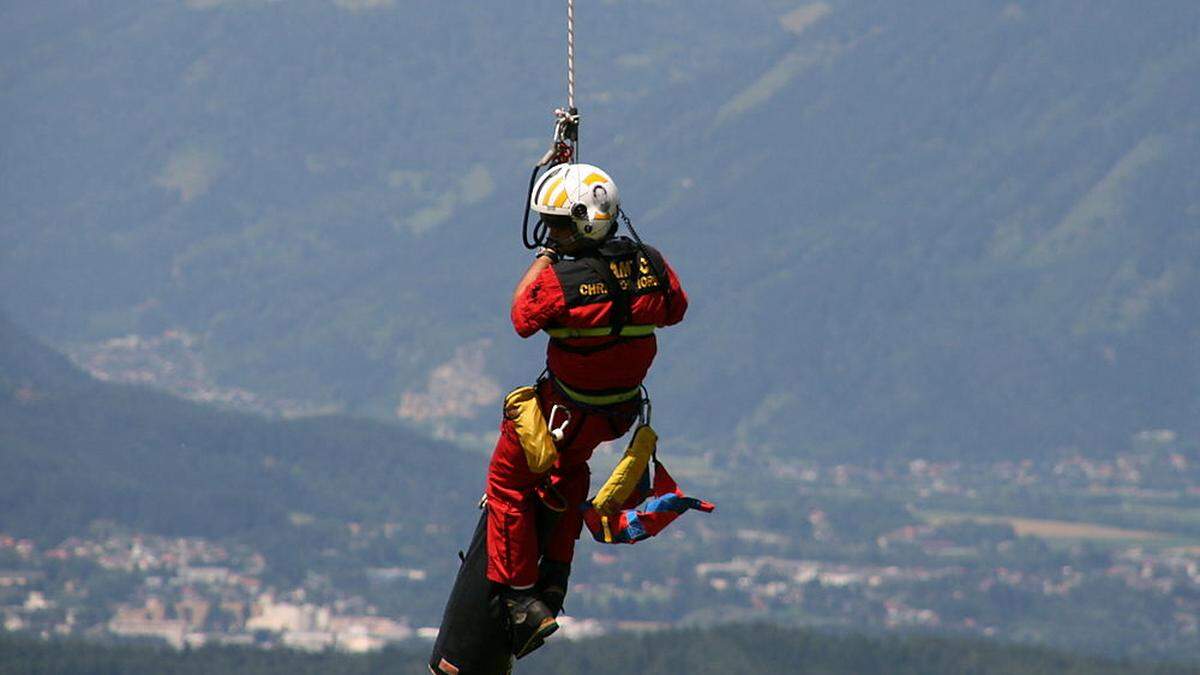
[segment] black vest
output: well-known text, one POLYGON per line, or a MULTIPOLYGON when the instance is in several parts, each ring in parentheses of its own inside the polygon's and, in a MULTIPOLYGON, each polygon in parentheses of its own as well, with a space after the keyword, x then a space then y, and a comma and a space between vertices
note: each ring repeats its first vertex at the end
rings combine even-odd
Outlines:
POLYGON ((661 292, 666 293, 669 303, 669 282, 666 275, 666 267, 660 252, 649 246, 640 247, 633 241, 625 237, 616 237, 589 253, 570 259, 565 259, 552 266, 562 288, 568 310, 599 303, 612 303, 607 322, 616 335, 630 320, 631 303, 638 296, 661 292))

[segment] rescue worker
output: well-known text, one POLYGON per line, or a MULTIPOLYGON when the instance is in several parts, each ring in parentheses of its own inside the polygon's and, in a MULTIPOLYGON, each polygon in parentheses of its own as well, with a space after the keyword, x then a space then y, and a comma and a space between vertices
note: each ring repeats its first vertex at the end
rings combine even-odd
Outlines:
POLYGON ((546 373, 528 393, 548 425, 556 430, 551 451, 538 456, 531 447, 523 447, 516 420, 518 391, 510 394, 487 476, 487 578, 497 584, 513 637, 513 653, 519 658, 539 647, 556 628, 582 520, 580 506, 587 498, 590 475, 587 461, 598 444, 624 436, 638 417, 642 404, 641 385, 657 351, 654 329, 681 322, 689 301, 675 273, 657 250, 616 234, 620 203, 617 187, 606 172, 587 164, 560 164, 543 174, 533 188, 530 203, 548 229, 548 240, 519 282, 512 297, 511 318, 516 332, 525 339, 542 330, 549 334, 546 373), (540 542, 537 524, 538 504, 552 494, 562 497, 561 516, 540 542))

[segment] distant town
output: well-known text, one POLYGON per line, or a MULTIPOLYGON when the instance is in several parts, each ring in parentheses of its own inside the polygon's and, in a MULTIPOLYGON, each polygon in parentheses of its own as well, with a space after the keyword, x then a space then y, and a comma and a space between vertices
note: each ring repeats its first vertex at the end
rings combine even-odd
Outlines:
MULTIPOLYGON (((1 608, 5 630, 30 632, 47 638, 53 635, 155 639, 177 648, 217 644, 280 646, 317 651, 331 648, 351 652, 363 652, 412 638, 417 634, 404 618, 393 619, 376 615, 373 608, 360 598, 350 597, 328 604, 313 604, 302 587, 281 592, 263 584, 260 577, 266 564, 261 554, 245 549, 232 549, 200 539, 118 535, 101 540, 72 538, 51 549, 39 550, 32 542, 0 535, 0 551, 24 563, 27 567, 0 571, 0 597, 20 601, 1 608), (86 579, 106 576, 94 573, 71 578, 69 562, 77 569, 92 567, 126 579, 125 597, 96 598, 104 603, 86 620, 81 609, 89 598, 109 589, 93 588, 86 579)), ((424 580, 425 572, 417 569, 379 569, 368 572, 383 577, 424 580)))
MULTIPOLYGON (((582 540, 562 634, 567 638, 728 619, 769 618, 807 624, 956 633, 1023 641, 1082 645, 1103 652, 1124 644, 1122 653, 1177 655, 1200 651, 1200 485, 1195 464, 1172 446, 1169 432, 1150 432, 1140 439, 1142 450, 1101 460, 1074 453, 1051 461, 1014 461, 978 466, 920 460, 880 467, 774 461, 761 495, 785 505, 776 518, 759 518, 755 528, 738 527, 737 509, 751 507, 726 500, 721 507, 736 513, 729 519, 688 516, 656 541, 635 547, 603 547, 582 540), (1143 626, 1122 625, 1128 606, 1155 620, 1143 626)), ((213 643, 359 652, 436 636, 438 602, 455 570, 449 556, 435 564, 376 564, 362 558, 355 573, 366 583, 343 587, 326 572, 310 570, 299 584, 284 586, 271 572, 271 561, 251 547, 195 538, 161 537, 100 524, 94 531, 45 548, 17 536, 0 535, 0 619, 5 630, 46 637, 75 636, 102 641, 153 640, 179 648, 213 643)), ((389 540, 388 526, 346 523, 349 541, 389 540)))

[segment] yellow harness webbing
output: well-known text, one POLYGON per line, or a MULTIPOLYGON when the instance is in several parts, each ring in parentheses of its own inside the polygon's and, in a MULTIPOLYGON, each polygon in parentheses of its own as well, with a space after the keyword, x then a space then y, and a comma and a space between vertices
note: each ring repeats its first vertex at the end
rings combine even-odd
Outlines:
POLYGON ((637 398, 641 392, 640 385, 631 389, 611 394, 599 395, 593 395, 573 390, 555 376, 555 383, 567 397, 577 402, 593 406, 606 406, 626 402, 637 398))
MULTIPOLYGON (((555 327, 544 329, 552 337, 562 339, 590 337, 603 337, 613 335, 611 327, 601 327, 581 328, 555 327)), ((627 337, 642 337, 654 334, 655 326, 651 324, 643 325, 629 325, 622 327, 616 336, 627 337)))

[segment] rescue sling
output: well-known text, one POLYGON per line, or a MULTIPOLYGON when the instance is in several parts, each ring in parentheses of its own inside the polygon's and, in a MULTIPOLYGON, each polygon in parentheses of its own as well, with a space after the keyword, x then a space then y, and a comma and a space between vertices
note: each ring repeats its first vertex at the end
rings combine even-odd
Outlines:
POLYGON ((656 535, 685 511, 693 509, 710 513, 716 506, 710 502, 686 496, 656 456, 657 435, 647 423, 637 428, 623 456, 595 497, 581 505, 584 521, 596 541, 609 544, 622 543, 632 544, 656 535), (653 484, 650 479, 650 463, 652 459, 654 469, 653 484), (652 497, 641 510, 636 508, 649 497, 652 497))
POLYGON ((692 509, 711 513, 715 508, 714 504, 704 500, 686 496, 680 489, 661 463, 655 457, 653 486, 651 490, 651 498, 641 509, 627 508, 614 515, 604 515, 589 502, 582 505, 584 522, 597 542, 609 544, 633 544, 656 535, 685 511, 692 509))

